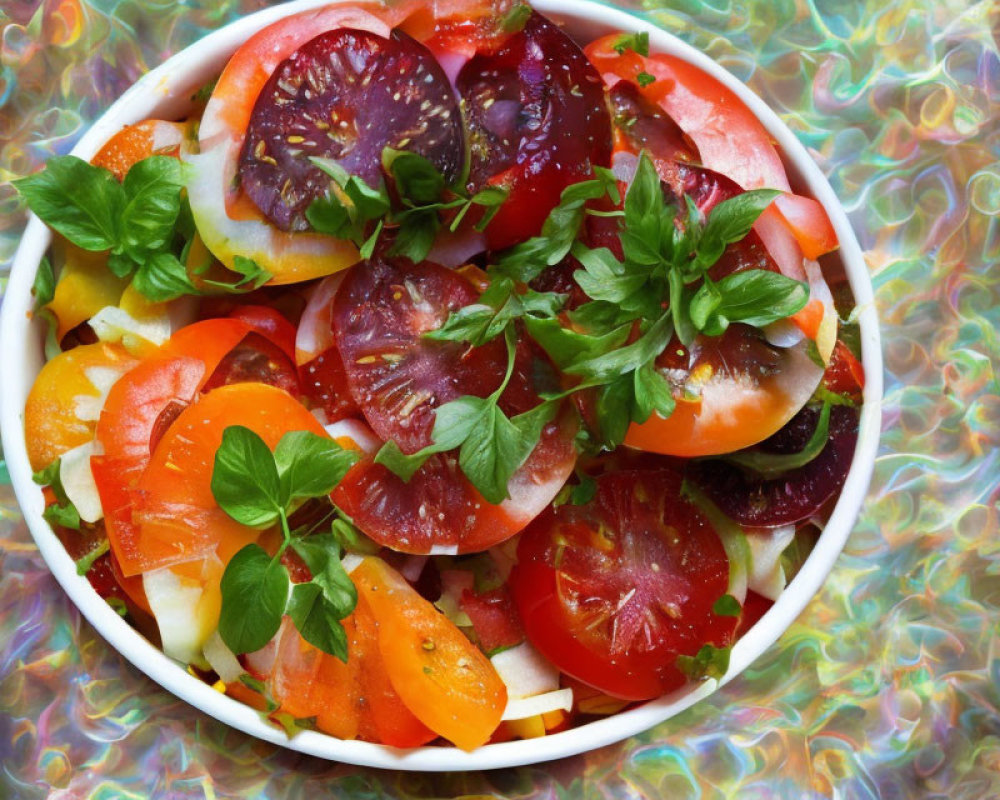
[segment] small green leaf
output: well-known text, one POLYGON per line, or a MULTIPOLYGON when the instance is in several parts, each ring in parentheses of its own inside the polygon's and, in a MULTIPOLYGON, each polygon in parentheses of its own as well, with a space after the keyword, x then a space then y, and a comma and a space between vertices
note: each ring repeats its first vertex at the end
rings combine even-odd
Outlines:
POLYGON ((56 281, 52 265, 48 257, 44 255, 40 262, 34 279, 32 291, 35 298, 35 303, 34 307, 36 310, 52 302, 55 291, 56 281))
POLYGON ((666 380, 655 368, 653 362, 648 362, 634 371, 634 390, 635 405, 631 420, 637 423, 644 423, 654 413, 665 419, 673 413, 675 407, 675 403, 670 386, 666 380))
POLYGON ((602 387, 598 395, 596 410, 601 437, 606 447, 612 450, 624 441, 631 419, 631 409, 634 402, 633 380, 631 375, 622 375, 602 387))
POLYGON ((804 308, 809 299, 809 286, 776 272, 764 270, 746 270, 730 274, 718 281, 715 285, 721 299, 715 313, 731 321, 761 327, 794 314, 804 308))
POLYGON ((50 504, 43 510, 43 517, 51 524, 74 530, 80 530, 81 521, 78 511, 73 503, 69 500, 61 481, 61 459, 57 459, 41 471, 33 473, 32 478, 35 483, 44 486, 49 486, 56 500, 55 504, 50 504))
POLYGON ((601 335, 583 334, 565 327, 555 318, 540 318, 526 317, 525 326, 529 334, 544 350, 557 366, 564 369, 574 364, 601 357, 613 351, 626 341, 630 333, 631 325, 627 324, 616 327, 601 335))
POLYGON ((106 538, 96 543, 88 553, 82 557, 76 560, 76 570, 78 575, 85 576, 90 570, 96 560, 111 550, 109 542, 106 538))
POLYGON ((296 627, 306 640, 324 652, 335 656, 346 662, 348 657, 347 637, 340 621, 354 610, 357 602, 356 589, 344 570, 340 559, 338 542, 331 534, 324 534, 294 540, 292 546, 309 568, 313 576, 310 582, 297 584, 293 587, 288 613, 296 627))
POLYGON ((108 256, 106 264, 109 271, 118 278, 125 278, 131 275, 138 265, 136 261, 127 253, 111 251, 108 256))
POLYGON ((279 477, 274 458, 264 441, 254 432, 244 426, 230 426, 224 430, 221 444, 216 452, 211 482, 211 490, 216 501, 227 514, 240 523, 253 527, 273 524, 277 520, 284 505, 282 501, 279 477))
POLYGON ((393 244, 389 251, 389 255, 398 255, 408 258, 415 263, 425 260, 432 247, 441 226, 441 221, 438 213, 435 209, 413 208, 398 217, 399 224, 393 244))
POLYGON ((276 559, 272 559, 258 544, 249 544, 236 553, 229 562, 221 579, 221 607, 219 623, 219 634, 229 649, 237 655, 261 649, 271 640, 279 628, 288 598, 289 578, 286 568, 276 559))
POLYGON ((126 204, 125 191, 110 171, 90 164, 75 156, 67 155, 50 158, 42 171, 12 182, 31 210, 49 226, 83 249, 91 251, 109 250, 119 245, 122 214, 126 204))
POLYGON ((175 255, 169 252, 160 252, 145 257, 135 274, 132 283, 133 287, 148 299, 154 302, 164 302, 186 295, 196 295, 200 293, 189 279, 186 268, 175 255))
POLYGON ((384 466, 405 482, 409 482, 412 477, 423 465, 432 454, 439 451, 433 448, 426 448, 413 454, 404 454, 393 439, 385 442, 376 454, 374 462, 384 466))
POLYGON ((731 648, 717 648, 711 645, 704 645, 694 657, 679 655, 676 659, 676 666, 683 674, 691 680, 697 681, 709 678, 722 678, 728 670, 731 648))
POLYGON ((74 530, 79 530, 81 526, 81 520, 78 511, 73 503, 67 501, 63 503, 52 504, 46 507, 43 512, 43 518, 51 524, 74 530))
POLYGON ((718 261, 727 245, 742 240, 749 232, 756 220, 781 192, 773 189, 759 189, 744 192, 721 202, 709 212, 699 244, 697 258, 702 268, 706 269, 718 261))
POLYGON ((631 344, 612 350, 602 355, 575 362, 566 367, 566 372, 601 381, 612 381, 651 360, 661 353, 673 335, 673 328, 670 314, 665 313, 637 340, 631 344))
POLYGON ((396 150, 387 147, 383 149, 382 158, 383 167, 394 177, 397 191, 403 201, 413 205, 425 205, 437 202, 440 198, 446 184, 445 178, 435 165, 425 157, 413 152, 396 150))
POLYGON ((648 32, 638 32, 629 34, 620 34, 611 47, 622 56, 627 50, 631 50, 644 57, 649 55, 649 36, 648 32))
POLYGON ((645 71, 640 71, 636 76, 636 81, 640 87, 647 87, 656 81, 656 77, 645 71))
POLYGON ((283 435, 275 449, 273 458, 277 468, 280 485, 280 504, 285 507, 292 500, 303 498, 320 497, 329 494, 360 457, 358 452, 346 449, 331 439, 306 431, 291 431, 283 435))
POLYGON ((517 33, 522 30, 532 14, 532 10, 530 6, 522 3, 513 6, 505 15, 501 23, 502 30, 507 33, 517 33))
POLYGON ((713 613, 719 616, 738 617, 742 615, 742 606, 736 598, 728 594, 723 594, 713 605, 713 613))
POLYGON ((568 502, 574 505, 584 505, 590 502, 596 496, 597 484, 593 478, 585 474, 579 475, 579 483, 573 486, 570 493, 568 502))
POLYGON ((174 235, 180 207, 180 194, 183 183, 181 162, 175 157, 154 155, 136 162, 128 171, 122 184, 127 200, 120 217, 121 245, 137 262, 142 259, 143 254, 157 251, 167 246, 174 235))

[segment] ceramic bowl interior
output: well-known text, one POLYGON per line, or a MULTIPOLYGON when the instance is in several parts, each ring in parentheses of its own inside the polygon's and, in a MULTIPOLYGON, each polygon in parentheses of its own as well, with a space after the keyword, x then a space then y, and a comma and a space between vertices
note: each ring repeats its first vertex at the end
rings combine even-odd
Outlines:
MULTIPOLYGON (((852 467, 829 523, 806 563, 771 609, 733 648, 729 670, 723 678, 690 686, 631 710, 543 738, 488 745, 468 753, 452 747, 421 747, 406 751, 364 742, 339 740, 318 732, 305 731, 290 739, 281 731, 263 722, 255 711, 192 677, 124 621, 90 587, 43 518, 42 490, 33 483, 25 448, 23 414, 26 396, 43 362, 43 331, 41 321, 31 319, 31 286, 36 269, 51 240, 47 229, 32 216, 16 256, 1 312, 2 382, 0 386, 0 430, 12 483, 29 528, 54 576, 89 622, 136 667, 165 688, 211 716, 260 739, 319 757, 373 767, 434 771, 498 768, 532 763, 572 755, 624 739, 672 717, 736 677, 784 632, 820 587, 842 549, 863 502, 873 466, 879 432, 882 373, 879 337, 871 286, 862 253, 843 210, 825 177, 793 134, 761 100, 715 62, 659 28, 632 15, 586 0, 535 0, 535 8, 559 22, 581 43, 613 31, 647 31, 652 52, 664 52, 684 58, 727 85, 750 107, 773 136, 783 154, 793 187, 818 199, 826 207, 840 240, 840 253, 858 305, 866 381, 858 442, 852 467)), ((219 72, 235 49, 255 31, 287 14, 324 4, 321 0, 300 0, 248 16, 197 42, 142 78, 99 119, 72 152, 87 159, 120 127, 149 117, 180 118, 187 112, 190 95, 219 72)))

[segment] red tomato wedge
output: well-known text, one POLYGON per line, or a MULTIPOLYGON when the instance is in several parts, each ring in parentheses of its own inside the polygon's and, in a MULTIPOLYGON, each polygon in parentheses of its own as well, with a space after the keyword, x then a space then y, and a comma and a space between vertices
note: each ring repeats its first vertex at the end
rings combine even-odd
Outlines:
POLYGON ((729 563, 719 537, 694 506, 680 496, 681 478, 675 472, 661 471, 624 471, 599 477, 596 498, 584 505, 565 504, 545 512, 525 532, 518 546, 518 561, 510 576, 510 586, 530 642, 563 672, 610 695, 631 700, 652 699, 683 684, 686 678, 676 667, 677 655, 694 656, 706 642, 722 647, 730 644, 738 618, 715 616, 711 607, 728 590, 729 563))
POLYGON ((399 574, 380 559, 368 556, 351 574, 359 593, 369 605, 377 623, 378 644, 392 685, 409 710, 426 726, 464 750, 471 750, 487 742, 499 724, 507 701, 506 687, 487 658, 442 614, 429 602, 421 597, 399 574))
POLYGON ((241 547, 256 540, 259 532, 236 522, 218 507, 212 495, 210 484, 215 455, 227 426, 242 425, 254 431, 273 449, 284 433, 301 429, 326 437, 324 429, 304 407, 284 391, 265 384, 241 383, 221 387, 203 396, 180 414, 157 445, 148 466, 136 485, 133 521, 138 527, 137 538, 127 560, 122 562, 123 572, 127 575, 194 560, 216 553, 224 564, 241 547))

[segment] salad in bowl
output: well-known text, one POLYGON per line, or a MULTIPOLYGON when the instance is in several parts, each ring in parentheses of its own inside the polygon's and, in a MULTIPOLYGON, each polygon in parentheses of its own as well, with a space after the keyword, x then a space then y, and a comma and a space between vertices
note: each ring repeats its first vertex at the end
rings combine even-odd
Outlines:
POLYGON ((10 285, 33 310, 30 322, 5 300, 4 338, 33 331, 4 394, 4 445, 28 520, 56 574, 99 629, 143 670, 212 714, 274 742, 357 763, 432 769, 503 765, 562 755, 623 737, 666 717, 729 679, 775 638, 818 586, 844 541, 866 485, 877 423, 877 338, 856 243, 814 164, 751 94, 705 59, 619 11, 480 0, 447 3, 291 3, 239 21, 156 70, 120 101, 75 151, 14 184, 35 216, 10 285))

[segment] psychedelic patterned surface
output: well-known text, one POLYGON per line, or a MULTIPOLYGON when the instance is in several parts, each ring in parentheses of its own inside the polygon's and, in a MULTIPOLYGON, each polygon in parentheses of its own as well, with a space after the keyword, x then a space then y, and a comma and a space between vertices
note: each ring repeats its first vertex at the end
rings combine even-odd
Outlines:
MULTIPOLYGON (((176 700, 125 663, 73 610, 32 545, 8 485, 0 487, 0 796, 20 798, 435 797, 872 798, 987 798, 1000 796, 1000 524, 1000 394, 995 365, 1000 362, 1000 61, 991 31, 1000 29, 999 8, 988 1, 656 0, 650 17, 717 59, 768 100, 812 151, 850 213, 871 268, 881 315, 887 368, 883 440, 869 501, 826 587, 784 637, 741 678, 692 710, 635 739, 566 761, 504 772, 451 776, 421 776, 358 770, 297 755, 240 735, 176 700)), ((50 155, 68 151, 92 119, 148 67, 258 4, 237 2, 136 0, 7 0, 0 9, 0 178, 23 176, 50 155)), ((6 183, 0 194, 0 277, 9 265, 24 219, 6 183)))

